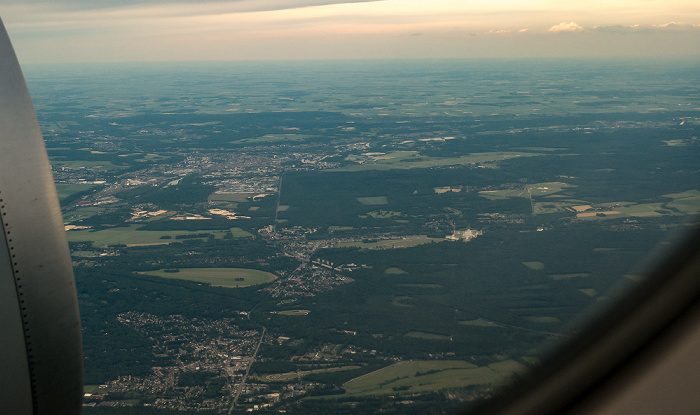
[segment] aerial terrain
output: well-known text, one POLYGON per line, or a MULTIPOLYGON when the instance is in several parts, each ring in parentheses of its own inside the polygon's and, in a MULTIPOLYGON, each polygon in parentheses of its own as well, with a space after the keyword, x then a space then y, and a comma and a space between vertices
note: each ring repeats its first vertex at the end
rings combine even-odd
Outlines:
POLYGON ((276 61, 225 63, 187 63, 26 65, 24 69, 51 161, 73 261, 80 307, 85 363, 84 414, 271 413, 444 413, 482 401, 541 362, 544 352, 574 334, 581 321, 641 279, 650 253, 666 245, 700 208, 700 72, 695 61, 534 60, 276 61))

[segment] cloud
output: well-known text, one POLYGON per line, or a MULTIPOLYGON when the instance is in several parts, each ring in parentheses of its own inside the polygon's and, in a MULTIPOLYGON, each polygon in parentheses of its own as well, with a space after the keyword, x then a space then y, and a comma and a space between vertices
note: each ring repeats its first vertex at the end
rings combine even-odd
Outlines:
POLYGON ((623 25, 615 25, 595 26, 586 30, 590 30, 598 32, 613 33, 631 33, 654 32, 687 32, 700 30, 700 24, 691 24, 675 22, 669 22, 669 23, 646 25, 636 24, 627 26, 623 25))
POLYGON ((485 33, 490 34, 502 35, 507 34, 513 34, 524 33, 529 31, 529 28, 524 28, 520 29, 513 30, 507 29, 492 29, 485 33))
POLYGON ((683 31, 687 30, 700 29, 700 24, 689 24, 681 22, 671 22, 667 23, 654 25, 650 26, 655 29, 667 30, 678 31, 683 31))
POLYGON ((573 22, 563 22, 557 25, 550 27, 547 31, 552 33, 563 32, 576 32, 591 31, 605 33, 631 33, 654 32, 659 32, 663 31, 670 32, 687 32, 700 30, 700 24, 691 24, 680 22, 671 22, 659 24, 648 24, 644 25, 640 24, 626 25, 619 24, 607 25, 601 25, 589 27, 582 26, 572 21, 573 22))
POLYGON ((509 34, 514 32, 512 30, 500 29, 493 29, 486 32, 489 34, 509 34))
POLYGON ((549 32, 568 32, 581 31, 585 30, 585 28, 572 21, 568 23, 567 22, 563 22, 557 25, 553 26, 548 29, 549 32))
POLYGON ((6 4, 11 4, 29 6, 31 5, 49 9, 67 11, 90 10, 110 10, 156 6, 168 8, 178 9, 182 6, 197 6, 205 8, 215 5, 217 9, 226 11, 230 13, 284 10, 327 5, 356 3, 379 2, 385 0, 207 0, 203 1, 189 0, 122 0, 118 1, 106 0, 7 0, 6 4))
POLYGON ((593 27, 589 29, 597 32, 614 33, 619 33, 636 32, 641 31, 641 25, 637 24, 628 26, 616 24, 616 25, 593 26, 593 27))

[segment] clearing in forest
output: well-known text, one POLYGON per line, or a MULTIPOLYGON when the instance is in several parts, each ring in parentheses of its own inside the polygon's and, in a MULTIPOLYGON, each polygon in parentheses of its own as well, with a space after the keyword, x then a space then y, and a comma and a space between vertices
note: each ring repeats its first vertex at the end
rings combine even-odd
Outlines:
POLYGON ((270 273, 258 270, 242 268, 180 268, 178 269, 163 269, 152 271, 141 272, 141 274, 149 275, 164 278, 185 280, 209 284, 213 286, 226 287, 231 288, 246 287, 270 282, 276 279, 274 275, 270 273))

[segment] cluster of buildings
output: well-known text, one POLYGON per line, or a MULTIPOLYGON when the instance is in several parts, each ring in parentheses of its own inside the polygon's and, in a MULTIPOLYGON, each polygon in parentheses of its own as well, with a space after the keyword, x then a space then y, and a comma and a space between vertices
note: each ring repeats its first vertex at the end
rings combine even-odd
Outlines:
POLYGON ((92 392, 85 396, 85 404, 89 406, 125 406, 139 404, 166 409, 182 410, 227 409, 232 403, 232 397, 237 393, 252 393, 256 390, 245 384, 245 379, 263 335, 259 330, 242 330, 237 324, 245 315, 220 319, 187 318, 179 315, 161 316, 130 311, 118 315, 118 321, 145 335, 154 343, 152 354, 163 361, 170 361, 169 365, 152 367, 152 373, 144 377, 125 375, 100 386, 98 393, 92 392))

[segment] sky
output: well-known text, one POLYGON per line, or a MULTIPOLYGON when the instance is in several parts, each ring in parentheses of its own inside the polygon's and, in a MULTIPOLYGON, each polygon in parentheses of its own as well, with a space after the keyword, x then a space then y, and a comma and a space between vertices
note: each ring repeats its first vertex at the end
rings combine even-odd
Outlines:
POLYGON ((205 1, 181 0, 4 0, 0 13, 21 63, 97 62, 292 59, 459 58, 574 58, 625 57, 654 59, 681 58, 700 59, 700 0, 292 0, 223 0, 205 1))

